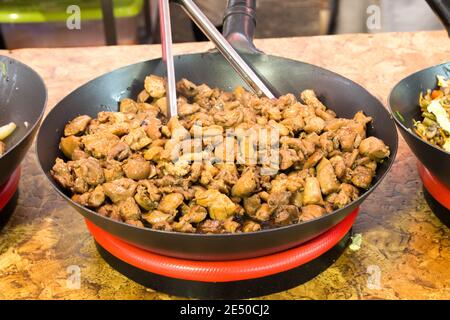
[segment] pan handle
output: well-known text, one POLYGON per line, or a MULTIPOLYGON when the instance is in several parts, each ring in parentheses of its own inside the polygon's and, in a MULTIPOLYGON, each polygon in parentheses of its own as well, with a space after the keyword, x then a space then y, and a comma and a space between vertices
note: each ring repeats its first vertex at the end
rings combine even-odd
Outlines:
POLYGON ((256 25, 256 0, 229 0, 223 19, 223 35, 232 46, 238 51, 246 53, 263 53, 257 49, 253 43, 254 34, 256 25))
POLYGON ((444 25, 450 37, 450 0, 426 0, 426 1, 444 25))

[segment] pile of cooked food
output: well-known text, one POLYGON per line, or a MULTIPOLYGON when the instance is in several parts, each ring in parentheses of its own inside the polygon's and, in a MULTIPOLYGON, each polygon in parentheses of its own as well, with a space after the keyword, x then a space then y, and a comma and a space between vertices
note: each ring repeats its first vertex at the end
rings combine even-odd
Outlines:
POLYGON ((450 79, 446 79, 441 76, 437 76, 438 86, 437 90, 427 90, 426 94, 424 95, 420 92, 419 103, 422 114, 422 121, 414 121, 414 127, 416 134, 426 141, 441 148, 450 153, 450 79))
POLYGON ((250 232, 294 224, 320 217, 345 206, 359 197, 360 193, 369 188, 376 173, 377 165, 390 155, 390 150, 381 139, 366 134, 366 127, 373 119, 358 111, 352 119, 339 118, 318 99, 312 89, 301 92, 299 99, 294 94, 287 94, 275 99, 259 97, 238 87, 231 93, 202 84, 197 85, 185 79, 177 83, 178 117, 168 118, 165 82, 161 77, 151 75, 145 78, 145 89, 134 100, 127 98, 120 101, 119 112, 102 111, 94 118, 81 114, 66 125, 59 146, 67 161, 57 158, 50 175, 69 193, 74 201, 95 211, 101 215, 136 226, 168 231, 195 233, 225 233, 250 232), (268 149, 270 154, 278 156, 277 161, 252 161, 254 154, 267 153, 268 149), (260 129, 278 133, 276 144, 266 138, 274 136, 254 134, 260 129), (183 148, 174 159, 174 149, 183 148))
POLYGON ((3 140, 4 140, 13 133, 13 132, 16 128, 16 124, 12 122, 9 122, 11 123, 1 126, 0 127, 0 158, 6 151, 6 145, 3 140))

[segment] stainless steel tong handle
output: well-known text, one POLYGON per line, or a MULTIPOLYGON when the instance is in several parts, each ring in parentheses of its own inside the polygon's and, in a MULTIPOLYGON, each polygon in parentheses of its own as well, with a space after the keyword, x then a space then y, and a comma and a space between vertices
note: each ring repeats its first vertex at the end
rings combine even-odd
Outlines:
POLYGON ((167 78, 167 92, 166 96, 169 113, 169 117, 177 116, 177 107, 176 86, 176 82, 174 64, 173 56, 172 51, 172 38, 171 25, 169 4, 169 0, 159 0, 159 7, 160 27, 162 47, 162 59, 166 66, 167 78))
POLYGON ((257 95, 264 95, 269 98, 275 98, 274 94, 269 89, 252 69, 247 64, 209 20, 192 0, 174 0, 179 4, 202 31, 231 65, 241 77, 252 89, 257 95))

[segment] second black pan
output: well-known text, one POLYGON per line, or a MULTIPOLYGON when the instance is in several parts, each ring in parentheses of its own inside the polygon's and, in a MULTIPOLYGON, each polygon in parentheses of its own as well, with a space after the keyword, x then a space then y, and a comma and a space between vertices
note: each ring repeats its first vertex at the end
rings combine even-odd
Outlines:
POLYGON ((389 99, 389 105, 394 116, 395 121, 403 137, 414 154, 430 172, 450 189, 450 153, 445 151, 438 147, 427 142, 419 137, 414 131, 413 120, 421 120, 422 118, 419 103, 419 93, 424 93, 429 89, 434 89, 438 86, 436 76, 440 75, 450 79, 450 61, 443 64, 431 67, 417 72, 400 81, 392 90, 389 99))
MULTIPOLYGON (((287 249, 314 238, 337 224, 360 205, 364 200, 377 186, 385 176, 392 165, 397 151, 397 132, 389 113, 377 99, 359 85, 337 74, 313 65, 279 57, 260 54, 246 54, 245 57, 261 75, 265 78, 282 94, 291 92, 295 94, 307 88, 314 89, 325 105, 337 112, 338 116, 351 118, 357 111, 362 110, 374 119, 373 125, 368 129, 368 134, 379 137, 390 147, 391 155, 378 169, 372 187, 362 194, 360 198, 343 208, 323 217, 302 223, 279 228, 252 233, 232 234, 215 234, 211 235, 168 232, 136 227, 107 218, 96 213, 71 201, 69 194, 60 187, 52 178, 49 173, 57 157, 63 157, 58 147, 64 126, 68 121, 81 114, 86 114, 95 117, 99 111, 109 110, 118 111, 118 100, 128 97, 135 98, 143 87, 143 79, 150 74, 165 75, 164 64, 158 59, 130 65, 106 74, 91 81, 77 89, 66 97, 53 108, 45 120, 38 135, 37 146, 38 159, 44 172, 55 189, 77 210, 85 217, 104 230, 121 239, 134 245, 156 253, 181 258, 200 260, 227 260, 247 258, 264 255, 287 249)), ((221 55, 216 52, 175 56, 176 79, 186 78, 196 83, 205 83, 212 87, 231 90, 238 85, 246 86, 221 55)), ((246 37, 249 33, 242 32, 246 37)), ((242 24, 232 24, 237 27, 242 24)), ((250 30, 247 25, 246 31, 250 30)))
POLYGON ((13 121, 17 127, 13 133, 5 139, 6 147, 6 153, 0 156, 0 186, 8 179, 21 162, 29 148, 37 131, 45 109, 47 96, 46 88, 42 79, 33 69, 22 63, 6 56, 0 56, 0 125, 5 125, 13 121))

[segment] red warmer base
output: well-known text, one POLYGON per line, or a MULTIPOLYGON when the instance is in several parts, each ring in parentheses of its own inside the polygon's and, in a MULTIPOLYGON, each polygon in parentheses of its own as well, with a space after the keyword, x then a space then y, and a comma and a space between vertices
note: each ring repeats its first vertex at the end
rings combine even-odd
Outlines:
POLYGON ((241 260, 227 261, 192 261, 159 255, 133 246, 113 236, 86 220, 88 228, 95 239, 99 251, 103 258, 114 268, 131 279, 143 285, 159 291, 174 295, 196 298, 225 299, 247 298, 269 294, 289 289, 312 279, 331 265, 340 255, 346 247, 350 238, 351 229, 359 210, 355 210, 338 225, 316 238, 295 248, 266 256, 241 260))
POLYGON ((16 192, 17 191, 20 179, 20 175, 21 171, 19 166, 13 173, 9 179, 1 186, 0 187, 0 214, 2 210, 3 210, 13 197, 16 192))
POLYGON ((424 197, 435 215, 446 225, 450 228, 450 189, 435 177, 431 173, 422 163, 418 162, 417 165, 419 174, 423 184, 424 197))

